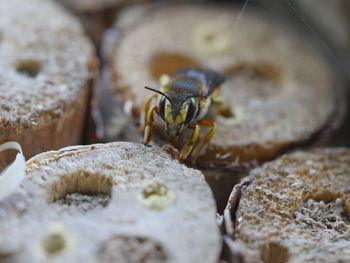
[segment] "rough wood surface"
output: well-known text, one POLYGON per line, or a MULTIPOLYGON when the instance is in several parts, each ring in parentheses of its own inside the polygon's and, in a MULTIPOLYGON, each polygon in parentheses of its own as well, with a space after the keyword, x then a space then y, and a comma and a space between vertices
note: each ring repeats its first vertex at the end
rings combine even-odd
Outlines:
POLYGON ((27 158, 40 152, 80 143, 81 134, 93 78, 97 69, 97 65, 92 45, 84 35, 82 29, 77 20, 68 14, 59 6, 49 1, 39 0, 0 1, 0 139, 0 143, 11 140, 19 141, 27 158))
POLYGON ((285 156, 252 171, 249 178, 252 182, 243 192, 239 202, 238 210, 232 212, 234 216, 234 247, 244 259, 244 262, 284 263, 311 262, 319 263, 346 262, 350 262, 350 223, 349 219, 350 207, 349 187, 350 183, 350 150, 339 148, 319 149, 307 152, 297 152, 285 156))
POLYGON ((215 202, 201 172, 188 168, 174 160, 166 153, 159 148, 150 148, 140 144, 119 142, 115 143, 71 147, 38 155, 27 161, 26 178, 16 192, 0 202, 0 259, 4 258, 10 262, 103 262, 140 263, 148 262, 177 263, 200 262, 216 263, 221 249, 221 240, 217 226, 215 202))

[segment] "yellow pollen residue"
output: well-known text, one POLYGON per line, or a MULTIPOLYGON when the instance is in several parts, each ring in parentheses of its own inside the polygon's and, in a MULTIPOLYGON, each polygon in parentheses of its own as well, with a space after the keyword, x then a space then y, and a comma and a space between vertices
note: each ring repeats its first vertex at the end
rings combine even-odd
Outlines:
POLYGON ((137 196, 138 201, 148 208, 156 210, 161 210, 167 207, 173 203, 176 197, 174 192, 170 190, 166 184, 165 183, 158 180, 151 180, 153 181, 148 181, 143 183, 140 187, 140 190, 137 196))

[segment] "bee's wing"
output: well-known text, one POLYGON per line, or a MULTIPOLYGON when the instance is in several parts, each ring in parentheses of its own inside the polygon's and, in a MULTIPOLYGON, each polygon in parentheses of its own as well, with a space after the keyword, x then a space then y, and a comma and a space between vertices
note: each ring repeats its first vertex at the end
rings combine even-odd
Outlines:
POLYGON ((209 95, 224 82, 226 78, 224 75, 212 70, 208 69, 204 71, 205 78, 206 80, 205 85, 207 89, 205 95, 209 95))
POLYGON ((215 71, 208 69, 200 69, 192 67, 184 67, 179 70, 173 75, 174 77, 181 76, 186 76, 190 78, 196 79, 203 83, 203 84, 206 88, 206 90, 204 96, 208 96, 209 95, 219 86, 226 80, 225 76, 215 71))
POLYGON ((188 76, 192 73, 193 74, 197 72, 198 73, 202 72, 202 71, 194 67, 187 66, 189 67, 183 67, 177 70, 173 75, 174 77, 183 76, 188 76))

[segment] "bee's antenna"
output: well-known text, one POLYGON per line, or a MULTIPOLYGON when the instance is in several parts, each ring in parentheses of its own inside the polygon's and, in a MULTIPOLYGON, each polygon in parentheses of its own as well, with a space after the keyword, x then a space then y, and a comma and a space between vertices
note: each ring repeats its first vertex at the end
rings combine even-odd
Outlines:
POLYGON ((172 102, 170 98, 164 93, 158 90, 145 86, 145 89, 147 89, 162 95, 168 99, 171 104, 172 104, 172 102))

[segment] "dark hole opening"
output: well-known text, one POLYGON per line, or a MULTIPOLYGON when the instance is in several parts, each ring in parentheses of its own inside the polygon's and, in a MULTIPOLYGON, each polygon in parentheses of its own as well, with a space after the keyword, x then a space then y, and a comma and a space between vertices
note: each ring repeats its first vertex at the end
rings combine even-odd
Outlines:
POLYGON ((16 66, 16 71, 21 75, 23 75, 30 78, 35 78, 39 74, 41 69, 41 65, 38 61, 30 60, 24 60, 19 62, 18 62, 16 66))

